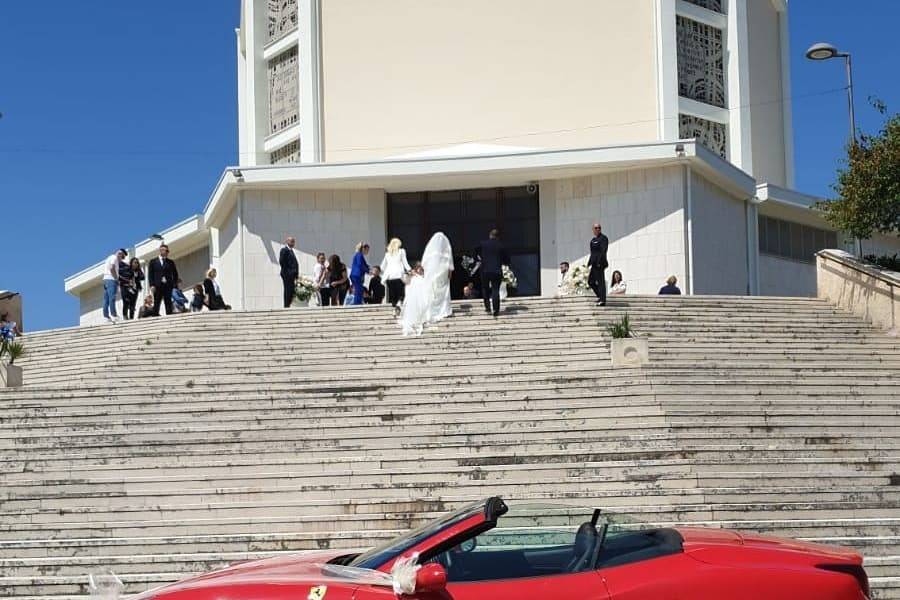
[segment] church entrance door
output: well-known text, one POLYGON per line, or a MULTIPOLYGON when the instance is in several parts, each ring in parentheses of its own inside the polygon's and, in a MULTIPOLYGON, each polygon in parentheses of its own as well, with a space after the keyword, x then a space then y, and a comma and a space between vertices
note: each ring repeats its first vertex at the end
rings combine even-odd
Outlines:
POLYGON ((430 237, 437 231, 443 231, 449 238, 454 250, 455 266, 454 276, 451 282, 451 293, 455 299, 461 298, 463 288, 470 278, 461 265, 463 255, 471 256, 481 240, 486 239, 490 230, 494 228, 500 229, 501 239, 509 251, 513 270, 518 280, 516 295, 540 295, 539 195, 537 191, 531 192, 525 187, 500 188, 387 194, 387 238, 397 237, 402 240, 411 263, 421 259, 422 252, 430 237))

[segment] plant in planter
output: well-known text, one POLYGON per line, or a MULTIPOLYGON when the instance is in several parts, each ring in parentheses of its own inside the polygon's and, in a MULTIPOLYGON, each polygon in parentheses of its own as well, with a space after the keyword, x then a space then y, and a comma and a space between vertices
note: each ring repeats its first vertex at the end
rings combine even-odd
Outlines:
POLYGON ((9 339, 4 339, 0 344, 0 375, 2 375, 2 385, 9 387, 18 387, 22 385, 23 376, 21 367, 14 365, 14 362, 25 354, 25 348, 20 342, 16 342, 9 339), (4 365, 4 357, 7 361, 4 365))
POLYGON ((648 344, 646 339, 637 337, 629 319, 627 312, 620 321, 612 323, 606 327, 612 339, 610 347, 611 360, 613 367, 634 367, 643 365, 649 362, 648 344))

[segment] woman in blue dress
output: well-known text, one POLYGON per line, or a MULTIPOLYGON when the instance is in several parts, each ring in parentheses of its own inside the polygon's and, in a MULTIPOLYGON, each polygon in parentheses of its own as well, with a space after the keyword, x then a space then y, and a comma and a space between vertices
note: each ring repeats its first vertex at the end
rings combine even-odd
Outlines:
POLYGON ((353 259, 351 267, 350 278, 353 288, 353 305, 363 305, 364 281, 365 276, 369 273, 370 269, 365 257, 369 251, 369 244, 361 241, 356 247, 356 252, 353 259))

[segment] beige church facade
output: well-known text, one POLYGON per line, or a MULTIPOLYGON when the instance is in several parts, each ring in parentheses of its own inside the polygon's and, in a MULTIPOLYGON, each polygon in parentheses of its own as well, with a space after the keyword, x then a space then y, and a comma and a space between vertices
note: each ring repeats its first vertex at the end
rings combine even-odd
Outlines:
MULTIPOLYGON (((161 233, 172 250, 186 284, 198 282, 210 264, 218 268, 224 297, 238 309, 275 309, 282 304, 276 254, 285 236, 294 235, 302 272, 311 273, 316 252, 336 253, 348 261, 357 242, 369 241, 375 263, 388 238, 400 236, 414 259, 434 231, 445 231, 459 254, 469 252, 492 226, 501 229, 524 295, 554 295, 557 290, 559 262, 584 260, 593 222, 600 221, 610 239, 610 264, 624 273, 631 293, 655 293, 668 275, 676 274, 687 294, 811 295, 815 293, 814 252, 849 244, 810 208, 818 199, 793 190, 793 155, 790 104, 788 9, 785 0, 456 0, 242 0, 241 24, 236 33, 239 121, 239 164, 225 169, 201 212, 161 233)), ((79 298, 82 324, 100 321, 102 267, 99 263, 66 279, 66 290, 79 298)), ((142 260, 154 256, 157 240, 144 240, 133 247, 142 260)), ((866 251, 896 251, 890 239, 864 241, 866 251)))

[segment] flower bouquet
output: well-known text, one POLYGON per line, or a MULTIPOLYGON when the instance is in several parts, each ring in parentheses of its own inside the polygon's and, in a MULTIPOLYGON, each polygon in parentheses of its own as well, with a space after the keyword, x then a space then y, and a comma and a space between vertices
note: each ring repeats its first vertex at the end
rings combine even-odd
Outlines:
POLYGON ((517 288, 517 279, 515 274, 509 266, 503 264, 502 269, 502 282, 506 284, 507 287, 512 288, 517 288))
POLYGON ((316 291, 316 286, 310 277, 301 276, 296 280, 294 294, 296 299, 302 303, 308 303, 309 301, 314 295, 316 291))
POLYGON ((508 296, 508 290, 517 288, 517 279, 514 273, 510 267, 506 265, 502 265, 501 270, 501 274, 500 295, 501 299, 506 299, 508 296))
POLYGON ((576 266, 570 269, 566 275, 560 287, 560 293, 563 295, 582 295, 587 294, 590 290, 588 283, 590 271, 590 267, 585 264, 576 266))

